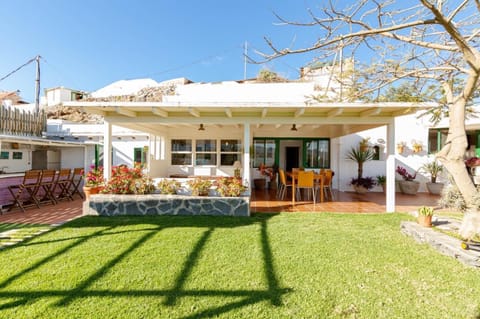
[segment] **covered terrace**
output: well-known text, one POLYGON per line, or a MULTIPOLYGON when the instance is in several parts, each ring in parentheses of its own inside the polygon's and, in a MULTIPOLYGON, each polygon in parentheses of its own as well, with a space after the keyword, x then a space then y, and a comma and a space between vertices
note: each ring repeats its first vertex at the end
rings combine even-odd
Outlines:
MULTIPOLYGON (((164 95, 162 101, 157 102, 103 101, 80 101, 63 103, 68 107, 79 108, 86 112, 104 116, 104 162, 106 178, 109 178, 111 162, 112 125, 122 126, 151 134, 148 167, 152 177, 168 176, 172 171, 172 140, 191 138, 197 139, 220 138, 241 140, 240 157, 243 179, 251 184, 253 165, 252 143, 255 138, 263 137, 288 139, 299 138, 320 138, 328 140, 329 165, 336 171, 342 170, 341 162, 345 157, 329 142, 333 139, 377 127, 386 126, 386 175, 387 179, 385 199, 387 212, 395 212, 395 117, 412 113, 433 106, 430 104, 414 103, 320 103, 310 97, 317 93, 313 83, 237 84, 220 85, 199 83, 178 86, 174 95, 164 95), (199 131, 200 125, 205 129, 199 131), (296 130, 292 130, 294 123, 296 130)), ((233 167, 224 167, 219 160, 213 167, 206 167, 214 174, 232 175, 233 167)), ((194 161, 183 165, 199 169, 206 168, 194 161)))

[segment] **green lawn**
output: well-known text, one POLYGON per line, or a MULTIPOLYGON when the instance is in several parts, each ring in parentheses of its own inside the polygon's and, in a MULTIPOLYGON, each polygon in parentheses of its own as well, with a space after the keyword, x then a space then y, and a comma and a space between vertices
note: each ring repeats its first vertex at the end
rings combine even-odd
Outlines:
POLYGON ((37 237, 0 251, 0 318, 206 318, 211 317, 234 318, 474 318, 480 314, 480 271, 463 265, 451 258, 440 255, 431 247, 418 244, 400 233, 400 221, 411 218, 403 214, 360 215, 346 214, 291 214, 257 215, 250 218, 212 217, 123 217, 107 218, 91 217, 78 219, 37 237))

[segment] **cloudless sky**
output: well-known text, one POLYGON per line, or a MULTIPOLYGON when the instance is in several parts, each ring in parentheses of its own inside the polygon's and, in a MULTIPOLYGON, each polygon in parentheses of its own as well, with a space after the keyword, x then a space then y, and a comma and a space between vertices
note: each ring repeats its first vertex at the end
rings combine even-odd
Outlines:
MULTIPOLYGON (((41 55, 41 96, 45 88, 61 86, 92 92, 121 79, 150 78, 159 81, 180 77, 185 77, 196 82, 206 82, 244 79, 244 42, 248 43, 249 55, 256 57, 254 50, 269 51, 263 38, 267 36, 281 47, 288 46, 293 43, 297 47, 309 45, 315 40, 315 28, 303 28, 280 25, 273 12, 292 20, 309 20, 307 8, 317 8, 322 1, 292 0, 249 0, 239 1, 217 0, 179 0, 175 1, 159 0, 0 0, 0 27, 1 33, 0 56, 0 78, 6 75, 37 55, 41 55)), ((313 54, 285 57, 263 65, 247 64, 247 78, 255 77, 260 69, 266 67, 290 79, 298 78, 299 68, 312 60, 313 54)), ((31 63, 6 79, 0 82, 0 91, 20 90, 20 95, 29 102, 34 102, 35 74, 35 63, 31 63)))

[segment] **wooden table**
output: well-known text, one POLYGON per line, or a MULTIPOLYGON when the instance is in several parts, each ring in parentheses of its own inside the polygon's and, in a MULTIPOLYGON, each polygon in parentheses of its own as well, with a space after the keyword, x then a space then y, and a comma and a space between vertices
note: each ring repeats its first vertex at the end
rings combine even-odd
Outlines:
MULTIPOLYGON (((295 205, 295 187, 296 181, 298 178, 298 172, 286 172, 286 175, 292 178, 292 205, 295 205)), ((324 193, 323 189, 324 185, 324 179, 325 175, 323 174, 318 173, 314 173, 314 180, 320 181, 320 201, 323 202, 324 200, 324 193)))

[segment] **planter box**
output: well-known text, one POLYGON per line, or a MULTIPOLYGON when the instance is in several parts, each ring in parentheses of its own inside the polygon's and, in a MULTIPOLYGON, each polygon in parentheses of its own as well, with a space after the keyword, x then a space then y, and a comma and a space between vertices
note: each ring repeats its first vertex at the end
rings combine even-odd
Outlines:
POLYGON ((250 216, 250 200, 248 196, 244 197, 216 197, 154 194, 144 195, 127 195, 105 194, 91 195, 90 201, 84 201, 83 211, 83 215, 96 215, 105 216, 128 215, 205 215, 228 216, 250 216))

